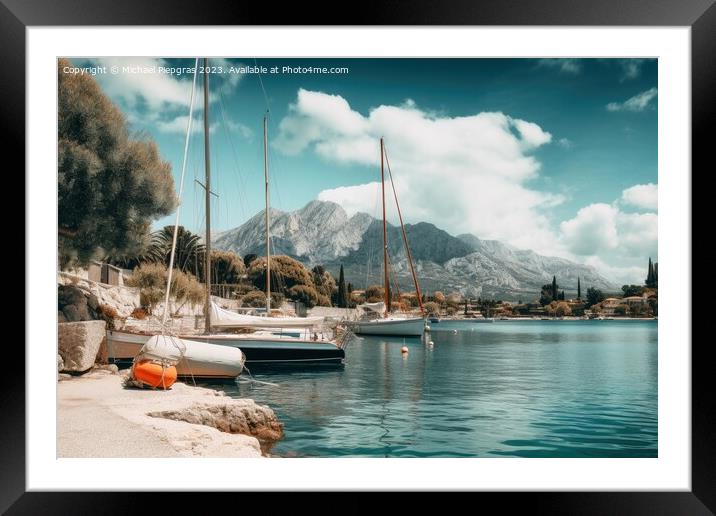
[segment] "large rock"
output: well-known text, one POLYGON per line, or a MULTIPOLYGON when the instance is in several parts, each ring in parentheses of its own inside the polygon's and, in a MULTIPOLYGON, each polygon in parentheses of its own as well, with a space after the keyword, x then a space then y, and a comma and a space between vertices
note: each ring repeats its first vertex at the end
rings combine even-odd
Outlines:
POLYGON ((283 424, 279 422, 273 410, 266 406, 258 405, 252 400, 232 400, 224 404, 196 404, 186 409, 150 412, 150 416, 209 426, 228 433, 249 435, 263 441, 275 441, 283 438, 283 424))
POLYGON ((58 272, 58 298, 60 309, 67 304, 75 304, 75 302, 82 302, 89 307, 89 314, 99 311, 99 305, 106 305, 115 309, 120 318, 128 317, 134 309, 140 306, 139 289, 132 287, 102 284, 65 272, 58 272), (82 293, 83 301, 78 300, 77 290, 82 293))
POLYGON ((92 318, 90 314, 86 303, 84 304, 70 304, 63 307, 62 312, 68 322, 90 321, 92 318))
POLYGON ((82 372, 89 370, 95 363, 101 343, 106 337, 106 321, 82 321, 79 322, 58 323, 58 352, 64 363, 63 371, 82 372))

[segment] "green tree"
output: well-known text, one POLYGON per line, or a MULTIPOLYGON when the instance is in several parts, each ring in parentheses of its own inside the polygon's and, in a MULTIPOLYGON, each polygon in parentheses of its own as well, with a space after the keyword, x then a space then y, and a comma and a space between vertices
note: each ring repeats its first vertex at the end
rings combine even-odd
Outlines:
POLYGON ((577 294, 577 299, 580 300, 581 300, 581 282, 579 277, 578 276, 577 294))
POLYGON ((331 299, 334 298, 337 291, 336 282, 330 273, 321 265, 316 265, 311 271, 312 278, 314 287, 318 295, 318 299, 317 304, 320 306, 331 306, 331 299))
MULTIPOLYGON (((540 298, 539 303, 543 306, 549 305, 554 299, 552 296, 552 284, 546 284, 542 286, 540 294, 540 298)), ((477 301, 481 304, 481 300, 477 301)))
MULTIPOLYGON (((175 250, 174 267, 184 272, 195 273, 204 282, 203 268, 206 250, 201 241, 201 237, 187 230, 180 225, 177 229, 177 238, 175 250)), ((170 261, 174 230, 174 226, 166 226, 151 234, 151 242, 144 255, 140 257, 140 261, 151 261, 163 264, 168 267, 170 261)))
POLYGON ((605 296, 602 291, 593 287, 587 288, 587 296, 586 305, 587 307, 598 304, 604 300, 605 296))
POLYGON ((319 299, 318 293, 313 287, 305 285, 298 285, 298 284, 291 287, 288 291, 288 297, 293 300, 302 302, 307 308, 312 308, 318 303, 319 299))
POLYGON ((102 91, 94 79, 88 75, 62 73, 63 68, 72 64, 67 59, 58 59, 58 255, 61 268, 76 265, 85 265, 93 258, 106 255, 117 256, 140 254, 147 244, 151 221, 171 213, 177 204, 170 163, 162 160, 153 140, 130 136, 125 117, 102 91))
POLYGON ((647 277, 645 283, 646 287, 652 288, 656 288, 657 284, 655 271, 654 266, 650 257, 649 257, 647 277))
POLYGON ((245 268, 248 269, 250 268, 251 264, 258 256, 255 254, 246 254, 243 259, 244 261, 245 268))
POLYGON ((558 298, 558 287, 556 279, 556 276, 553 276, 553 278, 551 286, 551 296, 553 300, 557 300, 558 298))
MULTIPOLYGON (((211 267, 212 283, 217 284, 238 284, 245 273, 245 268, 243 260, 235 253, 231 251, 211 250, 211 267)), ((202 269, 202 277, 203 275, 203 267, 202 269)))
POLYGON ((624 297, 641 296, 644 290, 643 286, 635 285, 623 285, 621 288, 623 292, 624 297))
MULTIPOLYGON (((288 290, 295 285, 302 285, 314 287, 313 279, 311 274, 301 263, 294 259, 284 255, 271 256, 271 291, 280 292, 288 295, 288 290)), ((261 257, 253 260, 247 272, 249 281, 258 289, 266 291, 266 278, 267 262, 265 257, 261 257)))
POLYGON ((349 299, 345 281, 343 264, 341 264, 340 268, 338 284, 337 302, 337 306, 343 308, 348 308, 348 299, 349 299))

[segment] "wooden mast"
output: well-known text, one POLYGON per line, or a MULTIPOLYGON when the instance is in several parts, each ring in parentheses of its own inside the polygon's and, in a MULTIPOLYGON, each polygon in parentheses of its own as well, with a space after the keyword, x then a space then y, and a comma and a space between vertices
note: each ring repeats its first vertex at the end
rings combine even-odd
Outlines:
POLYGON ((391 302, 389 278, 388 263, 387 225, 386 214, 385 194, 384 173, 384 144, 382 136, 380 140, 381 164, 381 180, 382 202, 383 226, 383 230, 384 282, 384 290, 385 316, 387 316, 391 309, 391 302))
POLYGON ((387 152, 384 151, 392 189, 393 191, 400 223, 406 253, 409 263, 419 305, 420 310, 424 315, 424 308, 422 300, 422 297, 413 262, 412 253, 408 241, 397 196, 397 194, 392 177, 392 173, 388 159, 387 152))
POLYGON ((211 222, 210 199, 211 192, 210 173, 209 123, 209 98, 208 91, 209 87, 208 72, 208 58, 203 58, 204 70, 204 133, 205 175, 205 218, 206 222, 205 235, 205 278, 206 288, 205 317, 205 332, 210 334, 211 324, 211 260, 210 256, 211 250, 211 239, 210 228, 211 222))
POLYGON ((270 257, 269 216, 269 180, 268 157, 268 148, 267 150, 268 139, 267 116, 265 115, 263 120, 264 138, 264 161, 265 183, 265 222, 266 258, 266 306, 267 316, 270 316, 271 306, 271 297, 270 278, 271 274, 270 257))

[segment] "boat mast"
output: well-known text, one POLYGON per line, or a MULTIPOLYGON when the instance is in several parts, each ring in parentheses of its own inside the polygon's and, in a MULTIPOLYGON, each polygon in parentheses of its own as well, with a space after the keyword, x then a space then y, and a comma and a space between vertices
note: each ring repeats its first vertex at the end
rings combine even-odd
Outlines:
POLYGON ((382 202, 383 226, 383 240, 384 274, 384 287, 385 317, 390 312, 391 306, 390 286, 389 282, 388 261, 387 228, 386 214, 385 193, 384 170, 384 144, 382 136, 380 140, 381 162, 381 180, 382 202))
POLYGON ((209 136, 209 100, 208 91, 209 87, 208 76, 208 58, 203 58, 204 70, 204 135, 205 179, 205 218, 206 222, 205 235, 205 276, 206 290, 205 315, 205 332, 210 334, 211 324, 211 312, 210 308, 211 300, 211 261, 210 257, 211 249, 210 226, 211 222, 210 199, 211 192, 210 175, 210 159, 209 136))
POLYGON ((270 316, 271 304, 270 273, 271 275, 270 258, 269 216, 269 180, 268 157, 268 137, 267 116, 265 115, 263 120, 264 138, 264 161, 265 183, 265 215, 266 249, 266 304, 267 316, 270 316))
POLYGON ((413 262, 412 253, 408 241, 397 196, 397 194, 393 180, 392 173, 387 154, 385 150, 385 157, 395 201, 401 227, 402 235, 407 257, 411 271, 412 277, 416 291, 416 295, 421 313, 424 314, 424 308, 422 300, 422 297, 413 262))

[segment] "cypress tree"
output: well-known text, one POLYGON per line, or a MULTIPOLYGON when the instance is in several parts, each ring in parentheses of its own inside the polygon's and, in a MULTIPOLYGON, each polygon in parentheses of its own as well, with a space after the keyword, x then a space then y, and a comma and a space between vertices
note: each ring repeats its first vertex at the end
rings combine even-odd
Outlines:
POLYGON ((347 308, 347 303, 348 299, 345 281, 343 265, 341 264, 339 275, 337 305, 342 308, 347 308))
POLYGON ((648 270, 647 279, 646 277, 645 285, 650 288, 654 288, 656 285, 655 275, 654 271, 654 267, 651 259, 649 256, 648 270))
POLYGON ((580 300, 581 300, 581 286, 580 279, 578 276, 577 294, 577 299, 580 300))
POLYGON ((553 276, 552 287, 552 292, 551 292, 553 301, 554 300, 557 300, 558 296, 558 291, 557 287, 556 276, 553 276))

